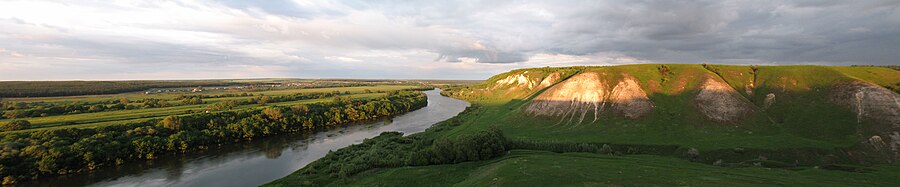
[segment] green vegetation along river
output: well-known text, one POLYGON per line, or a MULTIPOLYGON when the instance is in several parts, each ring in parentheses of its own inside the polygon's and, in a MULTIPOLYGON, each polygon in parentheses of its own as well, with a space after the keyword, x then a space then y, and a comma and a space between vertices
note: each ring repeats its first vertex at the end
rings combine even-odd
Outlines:
POLYGON ((396 131, 409 134, 423 131, 435 123, 451 118, 470 106, 467 102, 439 95, 440 90, 425 91, 428 97, 428 106, 393 118, 357 125, 352 125, 310 134, 296 134, 266 138, 244 143, 238 143, 199 153, 179 157, 131 163, 116 167, 105 168, 91 172, 43 179, 17 184, 24 186, 216 186, 220 187, 235 186, 257 186, 285 176, 322 157, 330 151, 342 148, 388 131, 396 131))

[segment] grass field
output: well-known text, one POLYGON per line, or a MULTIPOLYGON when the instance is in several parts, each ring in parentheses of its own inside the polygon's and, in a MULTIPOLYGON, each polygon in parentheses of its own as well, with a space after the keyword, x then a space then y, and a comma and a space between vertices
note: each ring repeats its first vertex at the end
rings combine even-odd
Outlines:
POLYGON ((896 177, 900 170, 900 166, 883 166, 872 172, 858 173, 810 168, 791 170, 756 167, 738 168, 729 168, 691 162, 676 158, 646 155, 613 156, 587 153, 556 153, 540 151, 514 150, 507 155, 500 158, 490 160, 449 165, 441 165, 384 169, 362 174, 347 181, 332 184, 331 186, 892 186, 900 182, 900 178, 896 177))
MULTIPOLYGON (((278 95, 287 95, 297 93, 328 92, 339 91, 362 92, 367 89, 374 91, 389 91, 410 88, 415 86, 403 85, 379 85, 377 86, 343 87, 323 88, 295 89, 256 91, 226 90, 215 90, 198 93, 163 93, 157 94, 129 93, 98 95, 74 96, 50 97, 32 97, 10 98, 4 98, 3 101, 14 102, 92 102, 124 98, 132 100, 136 100, 149 98, 166 99, 172 99, 184 95, 215 95, 233 93, 233 94, 250 93, 257 95, 267 95, 271 96, 278 95)), ((256 96, 244 97, 247 98, 256 96)))
MULTIPOLYGON (((204 112, 208 105, 227 100, 243 100, 257 97, 261 95, 271 96, 288 95, 298 93, 327 93, 336 91, 341 92, 351 92, 347 97, 355 99, 372 98, 386 95, 382 93, 366 93, 366 89, 373 92, 388 91, 415 88, 415 86, 401 85, 380 85, 378 86, 344 87, 328 88, 294 89, 252 92, 253 96, 203 99, 206 103, 202 104, 165 107, 101 112, 30 118, 22 118, 32 123, 33 127, 22 131, 31 131, 52 128, 95 127, 125 123, 164 117, 165 116, 204 112)), ((145 98, 173 98, 181 94, 153 94, 149 95, 132 93, 130 94, 123 94, 88 96, 53 97, 45 98, 12 98, 16 101, 31 102, 49 101, 56 102, 80 102, 104 100, 122 98, 136 99, 145 98)), ((331 101, 332 97, 322 99, 312 99, 273 103, 267 105, 283 106, 331 101)), ((234 109, 240 109, 266 107, 255 104, 238 106, 234 109)), ((0 120, 0 123, 4 123, 12 119, 0 120)), ((214 92, 202 94, 220 94, 214 92)))

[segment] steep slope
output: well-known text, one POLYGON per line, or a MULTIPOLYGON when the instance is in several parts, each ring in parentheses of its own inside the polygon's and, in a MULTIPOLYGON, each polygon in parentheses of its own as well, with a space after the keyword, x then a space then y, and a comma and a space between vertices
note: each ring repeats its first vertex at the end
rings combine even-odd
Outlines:
POLYGON ((508 76, 505 79, 497 80, 491 88, 492 89, 498 89, 498 88, 511 85, 513 87, 510 89, 533 89, 535 85, 535 81, 527 76, 528 71, 508 76))
POLYGON ((557 83, 561 80, 570 76, 576 71, 567 69, 547 71, 548 68, 535 68, 516 70, 494 76, 487 80, 482 85, 476 86, 462 90, 450 90, 446 93, 454 94, 452 96, 459 98, 474 99, 501 99, 505 100, 516 99, 524 99, 536 93, 557 83))
POLYGON ((863 148, 870 152, 882 153, 874 156, 884 156, 890 158, 889 160, 894 161, 900 159, 900 95, 882 87, 869 83, 861 81, 852 81, 852 82, 837 84, 829 98, 833 102, 850 109, 855 112, 858 125, 857 130, 857 134, 866 139, 862 142, 863 148))
POLYGON ((885 88, 869 83, 861 81, 853 81, 848 83, 842 83, 836 84, 834 90, 829 98, 833 102, 849 108, 856 113, 858 121, 871 121, 883 125, 884 128, 900 128, 900 95, 885 88))
POLYGON ((609 100, 612 104, 612 110, 617 114, 631 119, 635 119, 651 113, 653 109, 653 104, 639 84, 633 77, 625 76, 613 89, 609 98, 609 100))
POLYGON ((703 115, 712 120, 718 122, 723 122, 736 121, 743 117, 753 112, 752 105, 747 102, 737 91, 727 84, 714 77, 708 77, 703 82, 695 99, 698 108, 703 115))
MULTIPOLYGON (((896 93, 879 86, 900 84, 900 72, 891 69, 874 67, 766 66, 757 67, 714 65, 645 65, 551 68, 516 70, 497 76, 487 84, 487 88, 494 87, 499 80, 517 80, 520 74, 526 75, 537 72, 546 78, 558 72, 579 72, 567 78, 564 73, 558 84, 540 83, 536 81, 530 93, 534 97, 516 97, 524 102, 507 102, 509 98, 502 94, 475 94, 483 101, 489 101, 505 109, 497 112, 489 124, 497 125, 513 136, 532 139, 566 139, 574 141, 665 144, 671 143, 713 148, 736 146, 765 148, 784 147, 843 147, 857 145, 876 135, 889 147, 896 119, 891 108, 863 112, 859 123, 857 109, 846 103, 835 102, 828 98, 831 93, 842 92, 836 86, 841 83, 856 81, 879 83, 863 87, 856 86, 847 89, 880 90, 865 98, 874 100, 869 102, 895 107, 896 103, 889 100, 896 93), (867 116, 881 116, 870 120, 861 119, 867 116), (554 124, 566 127, 546 129, 554 124)), ((503 85, 496 90, 510 89, 510 85, 503 85)), ((464 89, 456 92, 472 91, 464 89)))
POLYGON ((613 87, 608 86, 610 77, 596 72, 582 72, 548 89, 539 95, 526 105, 524 111, 529 114, 535 116, 557 117, 568 120, 567 122, 583 123, 586 117, 593 123, 600 119, 600 115, 609 107, 616 114, 633 119, 651 113, 653 105, 646 94, 634 78, 626 75, 613 87))
POLYGON ((585 72, 573 76, 560 84, 549 89, 537 97, 526 107, 525 111, 531 114, 539 116, 551 116, 572 119, 579 115, 578 123, 580 123, 589 112, 592 114, 592 120, 599 119, 598 115, 605 108, 605 101, 608 96, 607 87, 601 82, 599 73, 591 72, 585 72))
POLYGON ((795 135, 806 138, 836 142, 857 142, 882 132, 898 123, 894 113, 890 107, 896 107, 896 102, 891 100, 898 94, 883 87, 900 84, 900 71, 885 68, 871 67, 796 66, 760 66, 753 69, 747 66, 709 65, 707 69, 723 78, 730 85, 759 108, 764 108, 766 112, 759 114, 767 117, 774 123, 782 126, 795 135), (870 111, 860 111, 857 101, 871 103, 861 109, 870 111), (860 99, 856 99, 856 94, 863 94, 860 99))
MULTIPOLYGON (((597 122, 606 111, 613 115, 630 119, 635 119, 652 113, 654 105, 641 83, 645 81, 652 94, 666 94, 693 95, 693 100, 686 101, 692 103, 693 107, 681 106, 673 106, 680 108, 694 108, 707 119, 714 122, 736 122, 753 114, 754 106, 749 101, 717 76, 711 73, 691 74, 677 77, 674 82, 670 81, 662 83, 646 73, 633 70, 623 70, 618 67, 600 67, 586 70, 548 89, 525 106, 524 112, 531 116, 544 117, 554 117, 571 122, 579 123, 587 121, 592 123, 597 122), (642 81, 631 74, 644 74, 649 80, 642 81), (659 87, 669 88, 664 90, 659 87), (687 88, 690 83, 691 88, 687 88)), ((661 74, 657 76, 667 76, 661 74)))

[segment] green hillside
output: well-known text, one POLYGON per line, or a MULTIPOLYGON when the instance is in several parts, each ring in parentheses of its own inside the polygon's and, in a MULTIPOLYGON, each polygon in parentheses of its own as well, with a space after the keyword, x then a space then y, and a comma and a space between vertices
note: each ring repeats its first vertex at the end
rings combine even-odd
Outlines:
MULTIPOLYGON (((384 184, 388 185, 419 184, 474 186, 496 185, 513 186, 546 184, 597 185, 649 184, 688 185, 787 185, 796 184, 863 185, 882 186, 897 182, 887 176, 900 176, 896 163, 900 152, 890 147, 900 146, 900 71, 877 67, 785 66, 742 66, 679 64, 644 64, 636 65, 589 67, 538 68, 515 70, 492 77, 481 85, 447 89, 443 94, 470 101, 478 107, 431 129, 440 129, 414 136, 423 138, 409 140, 416 146, 401 148, 408 153, 423 150, 429 154, 441 154, 439 141, 462 141, 467 137, 493 129, 503 133, 509 152, 486 160, 481 157, 449 161, 437 160, 381 165, 357 166, 367 169, 338 176, 311 172, 309 167, 271 184, 277 186, 301 184, 368 185, 384 184), (638 106, 641 102, 653 105, 634 116, 623 115, 624 106, 638 106), (310 183, 310 177, 329 179, 310 183), (550 86, 541 87, 542 82, 549 82, 550 86), (843 177, 841 181, 832 180, 837 176, 843 177), (557 73, 558 79, 550 78, 557 73)), ((324 160, 337 160, 352 154, 327 155, 320 164, 340 164, 324 160)), ((366 150, 399 150, 391 146, 373 146, 366 150)), ((363 159, 365 153, 348 151, 363 159)), ((415 161, 415 156, 398 156, 415 161)))
MULTIPOLYGON (((888 85, 900 83, 900 72, 885 68, 859 67, 783 66, 761 66, 752 95, 747 95, 745 85, 754 80, 748 66, 718 66, 722 78, 754 105, 754 114, 738 121, 723 123, 706 120, 697 111, 693 98, 700 82, 705 76, 718 77, 715 73, 697 65, 667 65, 673 72, 665 82, 657 69, 658 65, 629 65, 605 67, 581 67, 581 72, 597 72, 606 73, 616 80, 616 75, 627 74, 638 79, 642 87, 654 104, 654 111, 649 116, 633 120, 609 114, 594 123, 561 125, 560 119, 528 116, 521 111, 528 98, 485 95, 472 96, 458 94, 493 86, 490 81, 508 74, 523 71, 517 70, 490 78, 485 86, 459 90, 450 93, 496 110, 485 111, 488 116, 475 121, 472 125, 456 129, 454 134, 464 134, 491 126, 497 126, 512 138, 560 141, 641 144, 679 145, 704 149, 718 149, 740 147, 767 149, 807 147, 828 148, 848 147, 861 138, 854 130, 859 126, 866 126, 870 124, 857 125, 856 115, 850 108, 829 102, 827 96, 834 84, 858 80, 888 85), (768 93, 776 94, 776 102, 766 110, 761 109, 765 98, 768 93), (853 74, 861 76, 847 76, 853 74)), ((544 71, 554 71, 558 69, 550 68, 544 71)), ((540 69, 529 69, 532 73, 540 69)))

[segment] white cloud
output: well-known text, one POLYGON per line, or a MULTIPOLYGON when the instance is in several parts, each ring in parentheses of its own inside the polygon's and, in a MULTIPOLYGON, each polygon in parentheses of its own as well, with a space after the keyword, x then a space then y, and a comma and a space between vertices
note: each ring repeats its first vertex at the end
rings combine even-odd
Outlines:
POLYGON ((361 62, 362 60, 357 59, 349 57, 339 56, 329 56, 324 58, 330 60, 335 60, 347 62, 361 62))

